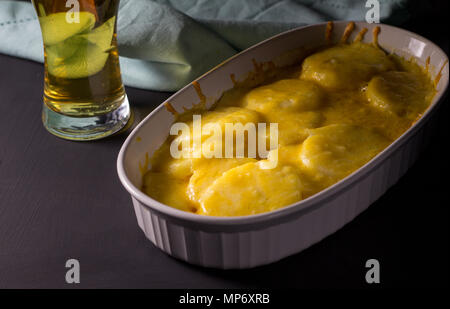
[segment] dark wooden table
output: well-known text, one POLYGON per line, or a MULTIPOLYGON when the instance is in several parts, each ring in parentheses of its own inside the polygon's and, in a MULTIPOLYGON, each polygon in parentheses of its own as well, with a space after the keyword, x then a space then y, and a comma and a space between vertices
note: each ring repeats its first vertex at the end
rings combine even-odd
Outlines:
MULTIPOLYGON (((433 138, 430 146, 405 177, 358 218, 333 235, 301 253, 268 266, 242 271, 222 271, 195 267, 171 258, 152 245, 138 228, 130 198, 119 182, 116 171, 116 157, 127 133, 94 142, 77 143, 62 140, 47 133, 41 123, 41 108, 43 65, 0 54, 0 288, 120 288, 162 288, 317 287, 370 287, 365 281, 365 262, 372 257, 381 262, 381 287, 432 286, 448 284, 449 264, 449 152, 446 144, 450 141, 448 118, 449 114, 448 99, 441 113, 446 121, 441 124, 440 133, 433 138), (71 258, 79 259, 81 267, 81 284, 69 286, 65 281, 65 262, 71 258)), ((138 119, 162 102, 170 94, 128 88, 127 92, 138 119)), ((417 20, 404 26, 432 39, 448 52, 448 29, 444 34, 435 29, 447 29, 446 21, 437 20, 426 23, 417 20)))

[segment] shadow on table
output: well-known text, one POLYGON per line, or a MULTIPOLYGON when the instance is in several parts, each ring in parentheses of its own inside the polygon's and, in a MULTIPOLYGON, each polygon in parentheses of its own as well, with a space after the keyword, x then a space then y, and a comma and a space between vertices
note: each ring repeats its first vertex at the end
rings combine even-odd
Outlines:
POLYGON ((112 142, 123 142, 132 130, 149 114, 173 93, 168 92, 164 92, 150 91, 135 88, 127 87, 126 89, 127 95, 129 99, 131 108, 131 113, 130 120, 126 126, 121 130, 115 134, 104 139, 99 141, 91 141, 97 143, 102 141, 107 143, 112 142))

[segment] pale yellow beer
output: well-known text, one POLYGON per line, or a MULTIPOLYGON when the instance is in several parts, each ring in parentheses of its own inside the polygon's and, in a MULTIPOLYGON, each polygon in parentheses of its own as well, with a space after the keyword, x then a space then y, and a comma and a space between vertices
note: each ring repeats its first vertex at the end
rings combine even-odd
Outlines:
POLYGON ((116 35, 116 25, 119 0, 32 0, 39 18, 43 38, 45 62, 44 107, 43 116, 44 124, 50 132, 65 138, 82 140, 100 138, 113 133, 124 126, 129 117, 129 107, 121 77, 116 35))

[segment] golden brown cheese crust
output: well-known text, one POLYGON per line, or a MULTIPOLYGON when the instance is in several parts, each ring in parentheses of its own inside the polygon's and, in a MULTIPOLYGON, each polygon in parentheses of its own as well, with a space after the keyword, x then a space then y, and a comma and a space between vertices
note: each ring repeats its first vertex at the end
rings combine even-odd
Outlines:
MULTIPOLYGON (((342 43, 319 51, 309 56, 299 65, 280 72, 268 82, 257 87, 250 87, 241 82, 236 84, 236 88, 225 93, 210 111, 200 111, 203 123, 217 123, 222 129, 225 123, 278 123, 278 146, 271 150, 267 158, 216 159, 192 158, 175 159, 170 156, 169 145, 174 137, 169 138, 152 158, 152 170, 145 175, 143 189, 148 195, 169 206, 203 215, 220 216, 236 216, 256 214, 280 208, 315 194, 345 177, 362 166, 402 134, 428 107, 435 92, 433 83, 426 71, 413 62, 387 55, 375 45, 363 44, 358 38, 351 44, 342 43), (270 161, 277 160, 277 167, 273 169, 265 168, 270 161)), ((188 125, 192 128, 192 112, 179 118, 188 120, 188 125)), ((201 93, 199 85, 195 84, 197 92, 201 93)), ((209 137, 203 136, 202 142, 209 137)))
POLYGON ((371 45, 357 42, 352 44, 340 44, 309 56, 304 60, 301 75, 302 79, 315 81, 324 87, 332 89, 353 89, 361 86, 376 74, 386 71, 394 69, 395 65, 386 55, 382 50, 371 45))

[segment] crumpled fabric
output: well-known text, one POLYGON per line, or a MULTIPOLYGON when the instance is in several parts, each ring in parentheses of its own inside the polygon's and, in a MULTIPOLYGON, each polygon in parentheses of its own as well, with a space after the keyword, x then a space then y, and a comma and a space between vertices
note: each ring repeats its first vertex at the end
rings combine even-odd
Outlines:
MULTIPOLYGON (((146 89, 166 91, 175 91, 218 64, 240 51, 278 33, 303 25, 331 20, 364 20, 367 10, 365 1, 346 0, 340 1, 288 0, 122 0, 120 4, 117 28, 122 77, 126 85, 146 89)), ((37 61, 43 62, 42 38, 37 16, 31 3, 5 0, 0 0, 0 52, 37 61)), ((380 0, 380 22, 401 23, 408 18, 408 0, 380 0)))

